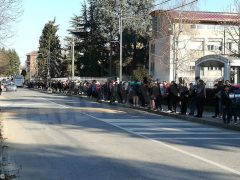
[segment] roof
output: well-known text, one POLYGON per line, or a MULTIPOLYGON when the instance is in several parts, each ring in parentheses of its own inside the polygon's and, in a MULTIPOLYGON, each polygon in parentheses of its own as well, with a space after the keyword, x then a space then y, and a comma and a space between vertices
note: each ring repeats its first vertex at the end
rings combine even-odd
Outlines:
POLYGON ((239 22, 240 24, 240 14, 238 13, 231 13, 217 12, 213 12, 195 11, 171 11, 161 10, 156 10, 149 14, 154 17, 154 16, 167 15, 171 16, 172 18, 176 20, 182 17, 182 19, 192 21, 198 22, 213 23, 219 23, 230 22, 234 23, 239 22))
POLYGON ((26 56, 34 56, 38 55, 38 51, 33 51, 31 52, 26 54, 26 56))

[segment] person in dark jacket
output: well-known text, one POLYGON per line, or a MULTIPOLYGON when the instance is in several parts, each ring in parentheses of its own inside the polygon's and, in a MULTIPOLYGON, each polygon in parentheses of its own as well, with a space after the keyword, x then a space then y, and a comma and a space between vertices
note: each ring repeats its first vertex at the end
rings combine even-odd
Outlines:
POLYGON ((182 115, 186 115, 187 110, 187 106, 188 100, 189 91, 185 83, 185 82, 184 78, 183 80, 179 81, 179 85, 180 99, 180 110, 182 115))
POLYGON ((169 91, 170 87, 170 83, 168 83, 165 81, 163 81, 163 87, 161 95, 162 95, 162 99, 164 102, 165 100, 168 108, 168 112, 172 112, 172 108, 170 98, 169 91))
POLYGON ((223 89, 221 96, 222 102, 223 114, 222 116, 224 125, 225 124, 229 124, 231 119, 231 102, 232 104, 229 94, 229 86, 225 85, 224 87, 224 91, 223 89))
POLYGON ((150 107, 152 110, 156 110, 156 101, 160 94, 160 90, 158 86, 157 82, 152 82, 150 85, 149 89, 150 101, 150 107))
POLYGON ((139 92, 139 85, 137 81, 138 80, 135 80, 133 85, 132 86, 132 91, 133 101, 133 105, 134 107, 138 107, 139 105, 139 95, 140 97, 139 92))
POLYGON ((149 105, 150 100, 149 95, 149 87, 148 82, 147 84, 144 80, 143 82, 144 83, 140 85, 139 90, 140 95, 141 99, 141 106, 143 107, 147 107, 145 106, 149 105))
POLYGON ((188 98, 190 111, 188 115, 193 116, 194 116, 195 111, 196 107, 196 85, 193 85, 193 83, 190 83, 189 86, 189 94, 188 98))
POLYGON ((206 97, 206 91, 204 82, 201 78, 200 80, 199 78, 198 83, 196 87, 196 99, 197 115, 194 117, 198 117, 201 118, 203 114, 204 106, 204 101, 206 97))
POLYGON ((222 81, 218 81, 218 83, 214 85, 214 98, 213 98, 215 106, 215 113, 212 117, 212 118, 221 117, 222 115, 222 107, 221 98, 221 94, 223 90, 223 85, 222 81))
POLYGON ((232 111, 232 116, 234 117, 234 121, 235 125, 238 124, 237 121, 238 117, 240 122, 240 89, 234 89, 233 92, 234 98, 232 100, 232 105, 231 103, 232 111))
POLYGON ((2 84, 0 80, 0 96, 2 92, 2 84))
POLYGON ((170 85, 169 92, 170 100, 172 108, 172 113, 176 113, 176 109, 179 96, 179 90, 177 84, 176 85, 175 81, 172 81, 170 85))

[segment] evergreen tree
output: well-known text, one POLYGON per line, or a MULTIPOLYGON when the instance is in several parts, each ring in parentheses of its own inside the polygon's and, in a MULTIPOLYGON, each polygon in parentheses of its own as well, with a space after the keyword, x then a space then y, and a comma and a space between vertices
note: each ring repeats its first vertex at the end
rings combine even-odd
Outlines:
POLYGON ((12 50, 8 50, 7 53, 8 59, 7 70, 6 75, 13 76, 19 74, 20 60, 18 55, 15 50, 11 49, 12 50))
POLYGON ((85 76, 93 76, 106 75, 111 76, 118 73, 119 65, 119 42, 119 19, 120 13, 124 19, 123 26, 123 59, 124 71, 126 75, 132 74, 133 70, 138 66, 142 66, 147 65, 148 55, 148 47, 150 23, 149 10, 153 3, 153 0, 145 0, 141 1, 133 0, 132 1, 126 0, 88 0, 88 6, 83 3, 81 14, 73 17, 71 21, 73 30, 79 33, 73 33, 77 41, 78 41, 75 47, 76 53, 76 62, 79 73, 78 75, 85 76))
POLYGON ((41 77, 45 79, 47 77, 48 71, 48 67, 49 69, 50 77, 60 77, 61 71, 62 56, 61 55, 61 47, 59 37, 57 34, 58 29, 58 25, 55 25, 55 19, 52 21, 48 21, 50 22, 46 23, 42 31, 42 34, 39 40, 39 48, 38 65, 40 78, 41 77))
POLYGON ((3 47, 1 50, 0 48, 0 74, 2 75, 13 76, 17 74, 19 74, 20 60, 18 55, 14 49, 5 50, 3 47))
POLYGON ((99 27, 99 23, 98 18, 99 9, 97 8, 97 4, 98 4, 96 0, 89 0, 89 9, 84 3, 83 6, 82 15, 79 16, 75 15, 71 21, 74 32, 73 34, 76 39, 76 44, 75 48, 76 54, 76 60, 78 75, 83 76, 101 76, 105 75, 106 66, 105 55, 106 54, 104 44, 105 46, 105 39, 101 35, 99 27))
MULTIPOLYGON (((99 5, 101 12, 101 22, 100 24, 103 30, 102 33, 106 36, 111 37, 108 39, 110 46, 110 56, 113 54, 119 54, 119 45, 116 45, 116 43, 111 43, 111 41, 116 40, 116 34, 119 38, 118 28, 119 30, 119 16, 122 15, 123 21, 123 72, 127 75, 132 75, 133 70, 137 68, 138 66, 142 67, 146 67, 148 64, 148 45, 150 29, 151 26, 149 13, 152 6, 153 6, 154 0, 145 0, 141 1, 135 0, 121 0, 117 1, 113 0, 112 1, 106 0, 100 0, 99 5)), ((119 57, 109 57, 114 60, 116 67, 119 67, 119 57)))
POLYGON ((0 49, 0 75, 6 75, 7 67, 7 56, 6 52, 4 48, 0 49))

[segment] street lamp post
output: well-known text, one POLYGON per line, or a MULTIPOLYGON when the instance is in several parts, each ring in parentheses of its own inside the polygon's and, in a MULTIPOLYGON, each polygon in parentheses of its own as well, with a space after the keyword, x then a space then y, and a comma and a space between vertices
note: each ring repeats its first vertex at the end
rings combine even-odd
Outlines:
MULTIPOLYGON (((123 49, 122 51, 122 46, 123 42, 122 44, 123 39, 122 35, 123 27, 122 29, 123 23, 123 18, 121 6, 118 13, 119 25, 119 50, 120 48, 119 52, 120 50, 119 55, 119 81, 122 81, 122 55, 123 49)), ((113 12, 104 8, 100 8, 102 9, 116 15, 117 14, 113 12)))

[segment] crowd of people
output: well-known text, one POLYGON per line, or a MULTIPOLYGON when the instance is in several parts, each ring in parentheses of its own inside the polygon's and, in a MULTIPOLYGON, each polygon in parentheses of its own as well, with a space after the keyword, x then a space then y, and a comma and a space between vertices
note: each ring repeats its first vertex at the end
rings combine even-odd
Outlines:
POLYGON ((237 120, 240 116, 240 89, 233 86, 232 86, 228 80, 226 80, 224 84, 223 81, 219 81, 214 87, 214 92, 215 110, 215 114, 211 117, 216 118, 222 118, 224 123, 227 124, 229 124, 233 119, 235 124, 237 124, 237 120))
MULTIPOLYGON (((167 105, 166 111, 170 113, 176 113, 177 107, 180 106, 180 114, 198 117, 198 118, 202 118, 204 110, 204 103, 207 95, 204 81, 198 77, 195 78, 196 82, 187 84, 183 78, 179 78, 177 84, 174 80, 169 83, 165 81, 161 82, 152 80, 145 78, 141 81, 133 81, 125 82, 109 81, 102 83, 95 80, 91 82, 85 81, 84 82, 67 80, 65 81, 57 80, 47 83, 37 82, 29 84, 29 87, 42 88, 46 88, 50 87, 53 92, 63 93, 67 94, 84 95, 97 101, 109 101, 111 104, 116 102, 130 105, 136 107, 147 108, 156 111, 163 111, 163 104, 167 105)), ((232 98, 231 93, 236 94, 240 94, 239 89, 233 87, 228 80, 224 82, 220 81, 214 87, 215 115, 214 113, 213 118, 222 118, 223 122, 229 124, 233 118, 236 124, 238 119, 240 122, 240 111, 239 98, 233 97, 232 98)))

